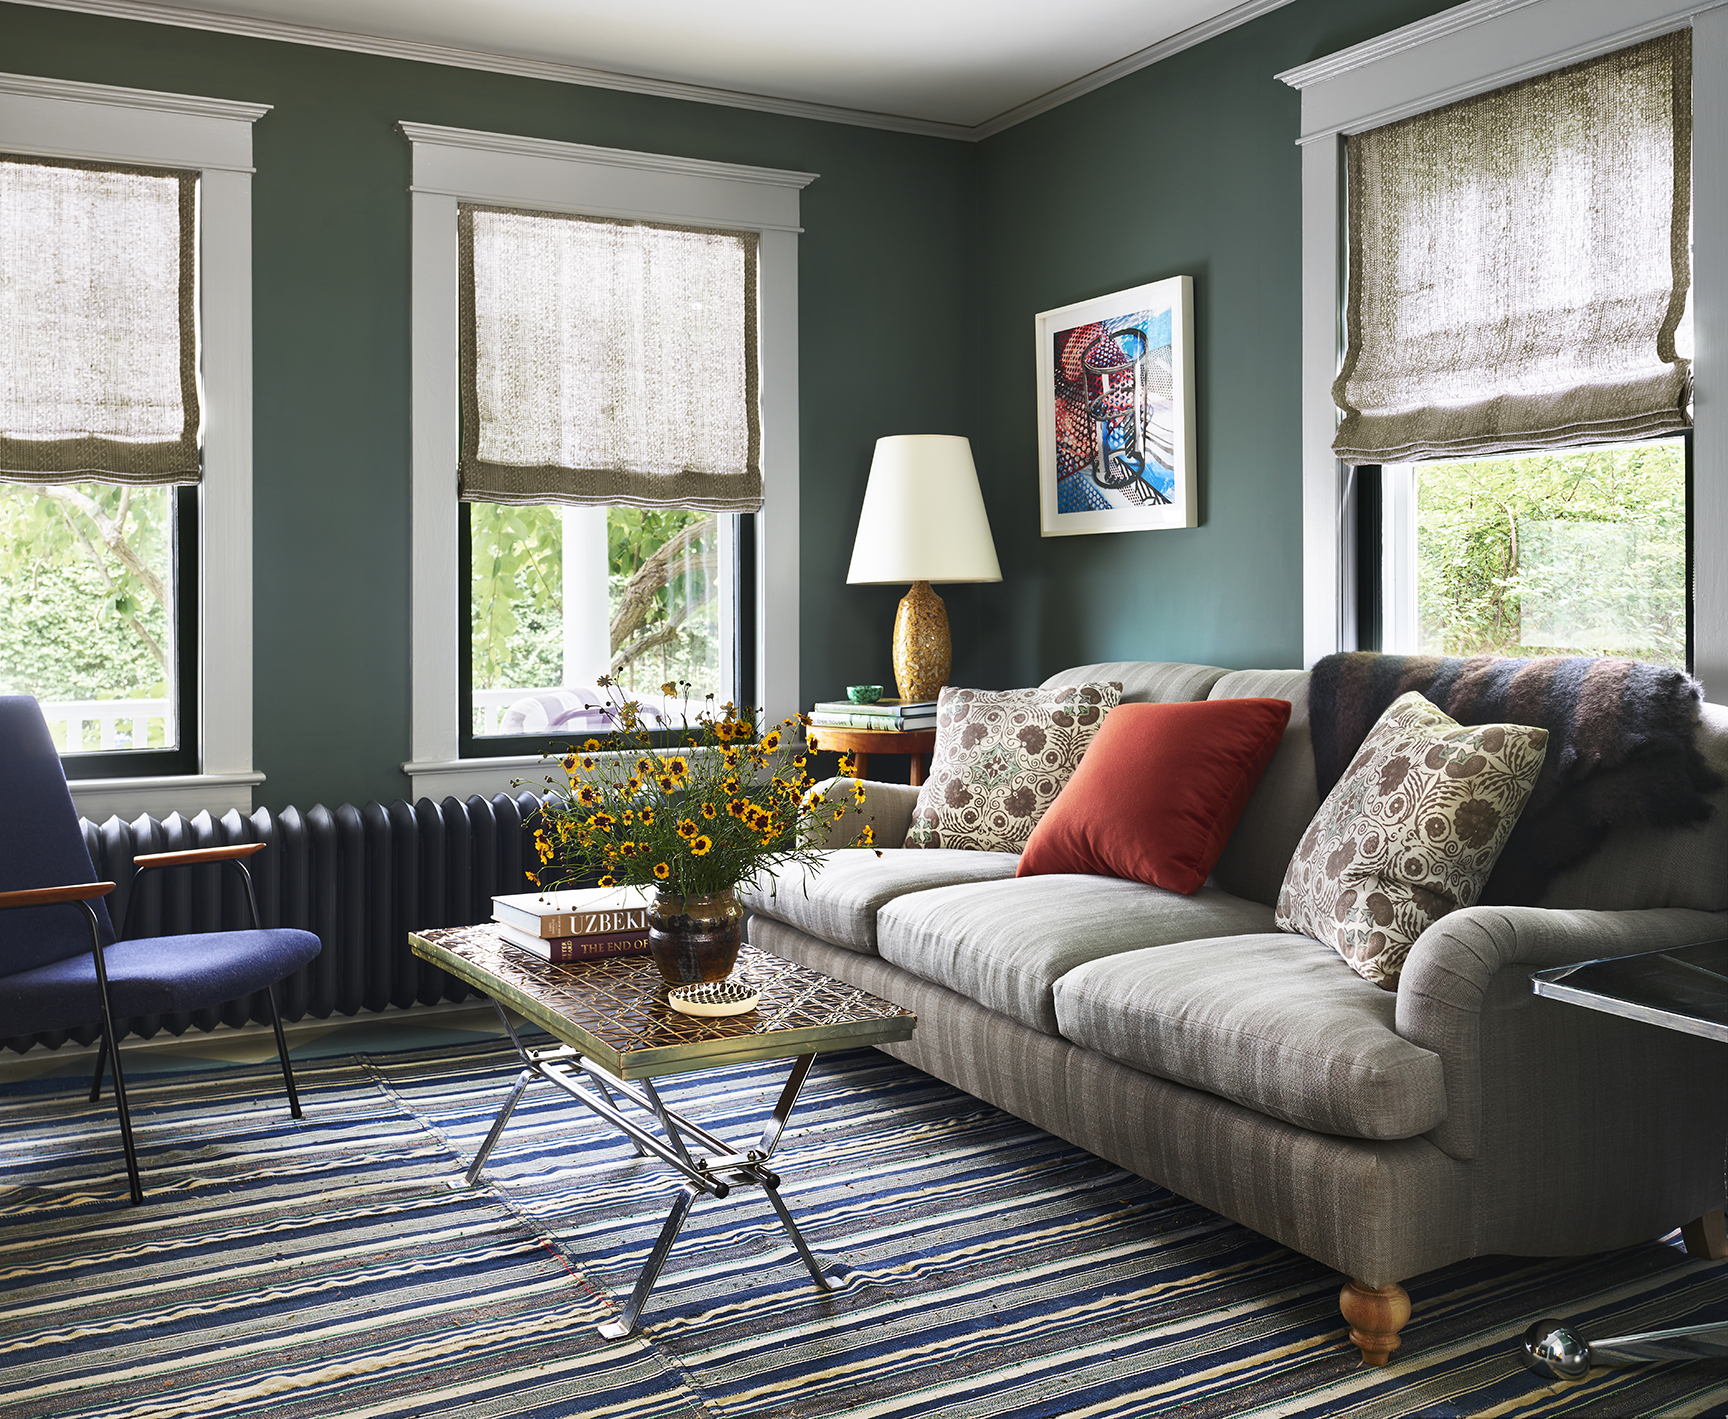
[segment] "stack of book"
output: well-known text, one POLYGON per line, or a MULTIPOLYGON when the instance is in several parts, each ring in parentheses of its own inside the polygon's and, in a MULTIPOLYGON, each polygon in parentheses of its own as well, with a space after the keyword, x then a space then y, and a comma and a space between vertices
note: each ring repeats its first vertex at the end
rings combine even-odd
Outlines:
POLYGON ((568 963, 623 956, 649 955, 648 932, 649 889, 640 886, 565 890, 493 897, 495 927, 504 940, 549 962, 568 963))
POLYGON ((934 729, 936 724, 937 704, 934 700, 912 702, 895 699, 885 699, 865 705, 847 700, 816 702, 810 717, 811 725, 833 727, 888 731, 934 729))

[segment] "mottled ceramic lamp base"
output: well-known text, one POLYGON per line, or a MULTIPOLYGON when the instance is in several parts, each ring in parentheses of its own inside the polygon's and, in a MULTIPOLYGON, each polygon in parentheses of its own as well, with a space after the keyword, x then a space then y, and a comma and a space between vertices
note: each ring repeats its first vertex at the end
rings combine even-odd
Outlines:
POLYGON ((936 699, 939 691, 947 682, 951 667, 951 638, 944 604, 926 580, 915 581, 899 605, 893 635, 893 668, 901 700, 924 701, 936 699))

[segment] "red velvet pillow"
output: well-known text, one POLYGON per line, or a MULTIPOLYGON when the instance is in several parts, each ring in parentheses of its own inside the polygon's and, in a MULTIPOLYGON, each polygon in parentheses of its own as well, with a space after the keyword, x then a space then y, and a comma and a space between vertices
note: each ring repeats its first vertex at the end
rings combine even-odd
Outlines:
POLYGON ((1015 875, 1081 873, 1137 880, 1189 895, 1204 884, 1281 739, 1291 711, 1290 702, 1270 698, 1242 698, 1195 702, 1121 705, 1111 711, 1064 788, 1031 833, 1015 875))

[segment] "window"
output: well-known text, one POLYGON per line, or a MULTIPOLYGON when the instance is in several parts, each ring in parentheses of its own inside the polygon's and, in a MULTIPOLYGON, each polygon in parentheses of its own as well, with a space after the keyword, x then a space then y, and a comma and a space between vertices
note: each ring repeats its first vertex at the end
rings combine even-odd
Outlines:
MULTIPOLYGON (((404 766, 417 797, 500 791, 534 772, 545 737, 474 733, 501 725, 512 704, 487 706, 495 692, 580 690, 587 681, 567 643, 616 656, 632 639, 612 645, 614 599, 641 567, 614 557, 613 540, 639 512, 655 512, 670 543, 669 519, 716 517, 712 548, 705 533, 677 547, 678 569, 655 590, 635 640, 664 632, 668 671, 719 628, 718 684, 730 675, 733 695, 778 718, 798 708, 798 193, 813 175, 402 122, 413 149, 413 756, 404 766), (737 355, 716 359, 709 335, 691 333, 691 306, 712 315, 703 277, 682 289, 683 311, 663 301, 637 356, 568 332, 592 329, 593 285, 627 293, 652 281, 659 257, 628 249, 644 230, 674 233, 673 241, 755 279, 754 292, 735 295, 737 355), (464 313, 465 265, 483 272, 488 240, 512 263, 539 243, 549 259, 527 262, 526 300, 502 306, 515 326, 495 362, 462 345, 479 309, 464 313), (476 579, 489 557, 506 599, 484 601, 482 616, 507 610, 498 627, 510 675, 487 685, 487 646, 475 647, 476 579), (755 393, 727 397, 746 419, 713 417, 710 375, 723 368, 727 386, 746 390, 745 351, 756 350, 755 393), (623 441, 593 391, 625 372, 633 382, 619 407, 638 423, 623 441), (605 282, 565 276, 570 246, 601 251, 605 282), (565 556, 566 537, 597 549, 600 514, 606 516, 607 558, 565 556), (557 547, 559 576, 523 563, 557 547), (596 586, 603 571, 608 584, 604 631, 596 586), (571 503, 586 510, 585 531, 571 528, 571 503), (556 659, 560 682, 523 685, 521 679, 550 677, 556 659), (756 319, 753 341, 741 329, 746 312, 756 319), (587 591, 564 592, 566 571, 587 591), (486 213, 505 218, 488 234, 486 213)), ((659 666, 660 642, 639 646, 638 674, 659 666)), ((516 724, 542 712, 523 704, 516 724)))
POLYGON ((1690 97, 1728 69, 1728 18, 1661 0, 1629 0, 1611 13, 1540 0, 1513 8, 1476 0, 1282 76, 1304 92, 1304 658, 1360 644, 1398 650, 1630 654, 1695 667, 1716 699, 1728 682, 1721 579, 1710 570, 1728 545, 1728 507, 1717 488, 1728 450, 1708 421, 1690 436, 1691 383, 1708 390, 1720 372, 1703 338, 1692 362, 1687 322, 1706 332, 1720 320, 1724 221, 1711 174, 1728 135, 1712 109, 1691 113, 1690 97), (1401 183, 1415 195, 1380 239, 1365 221, 1401 183), (1402 158, 1398 144, 1426 153, 1405 178, 1373 165, 1402 158), (1482 159, 1462 160, 1448 142, 1473 125, 1482 159), (1362 290, 1377 268, 1394 306, 1362 290), (1586 103, 1568 108, 1567 88, 1589 90, 1586 103), (1508 244, 1525 254, 1515 263, 1496 257, 1508 244), (1699 174, 1694 248, 1692 174, 1699 174))
POLYGON ((193 769, 196 657, 187 656, 182 611, 196 604, 177 553, 180 498, 174 485, 196 484, 200 473, 196 327, 196 173, 5 158, 0 160, 0 345, 7 376, 0 388, 0 692, 35 695, 74 777, 126 767, 185 772, 193 769))
POLYGON ((0 591, 0 676, 52 697, 99 700, 97 716, 59 724, 75 801, 87 816, 249 811, 259 775, 252 763, 251 412, 251 128, 268 106, 16 75, 0 75, 0 113, 10 165, 32 169, 60 211, 26 217, 22 228, 0 233, 0 268, 54 250, 60 272, 87 276, 31 297, 7 276, 0 292, 0 553, 12 560, 0 591), (150 251, 132 211, 119 234, 98 229, 117 188, 163 192, 180 220, 167 240, 177 252, 170 319, 125 305, 82 334, 62 303, 71 294, 112 287, 110 277, 150 251), (105 371, 101 381, 44 382, 7 341, 40 350, 45 337, 81 341, 82 368, 105 371), (105 716, 117 698, 170 701, 162 718, 105 716), (57 172, 78 175, 56 198, 57 172), (57 221, 70 240, 47 241, 57 221), (15 638, 21 613, 33 619, 15 638))
POLYGON ((614 730, 600 678, 614 678, 623 697, 638 698, 649 722, 677 728, 686 707, 733 701, 741 625, 735 606, 737 516, 755 513, 761 498, 756 290, 758 234, 463 204, 458 209, 463 441, 459 464, 471 592, 464 754, 523 747, 526 736, 545 736, 543 750, 614 730))
POLYGON ((1688 666, 1687 493, 1684 446, 1599 442, 1687 429, 1690 340, 1681 336, 1690 281, 1690 31, 1683 30, 1347 139, 1350 256, 1345 357, 1333 392, 1343 414, 1333 448, 1346 464, 1382 464, 1384 608, 1358 625, 1358 644, 1397 649, 1448 654, 1624 654, 1688 666))
POLYGON ((465 750, 474 753, 519 751, 526 736, 546 736, 545 749, 613 729, 599 709, 607 700, 596 680, 608 673, 626 697, 640 698, 646 712, 678 725, 679 705, 661 695, 666 681, 687 685, 692 706, 738 700, 740 644, 737 578, 740 516, 681 508, 527 505, 465 502, 470 598, 468 674, 470 701, 465 750))
POLYGON ((1509 457, 1386 466, 1381 472, 1383 570, 1380 650, 1445 655, 1614 655, 1687 668, 1689 661, 1687 442, 1680 440, 1552 450, 1509 457))

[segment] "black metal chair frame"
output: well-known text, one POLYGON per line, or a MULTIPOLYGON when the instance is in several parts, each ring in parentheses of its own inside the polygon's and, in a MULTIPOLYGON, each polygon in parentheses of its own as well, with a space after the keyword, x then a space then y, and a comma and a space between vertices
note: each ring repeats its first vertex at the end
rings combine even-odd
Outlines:
MULTIPOLYGON (((143 1194, 123 1074, 98 919, 89 899, 114 891, 114 883, 79 884, 96 889, 74 899, 87 918, 101 1009, 101 1031, 96 1067, 89 1098, 92 1103, 98 1101, 110 1054, 113 1062, 114 1088, 127 1168, 131 1204, 141 1205, 143 1194)), ((158 860, 135 863, 122 940, 130 939, 130 930, 141 894, 138 889, 145 873, 210 862, 237 868, 243 882, 253 930, 259 929, 259 917, 251 874, 231 849, 197 849, 151 855, 158 860)), ((278 1005, 274 983, 265 986, 271 1022, 293 1118, 303 1118, 278 1005)), ((247 856, 264 844, 235 845, 247 856)), ((0 908, 44 903, 0 903, 0 908)))

